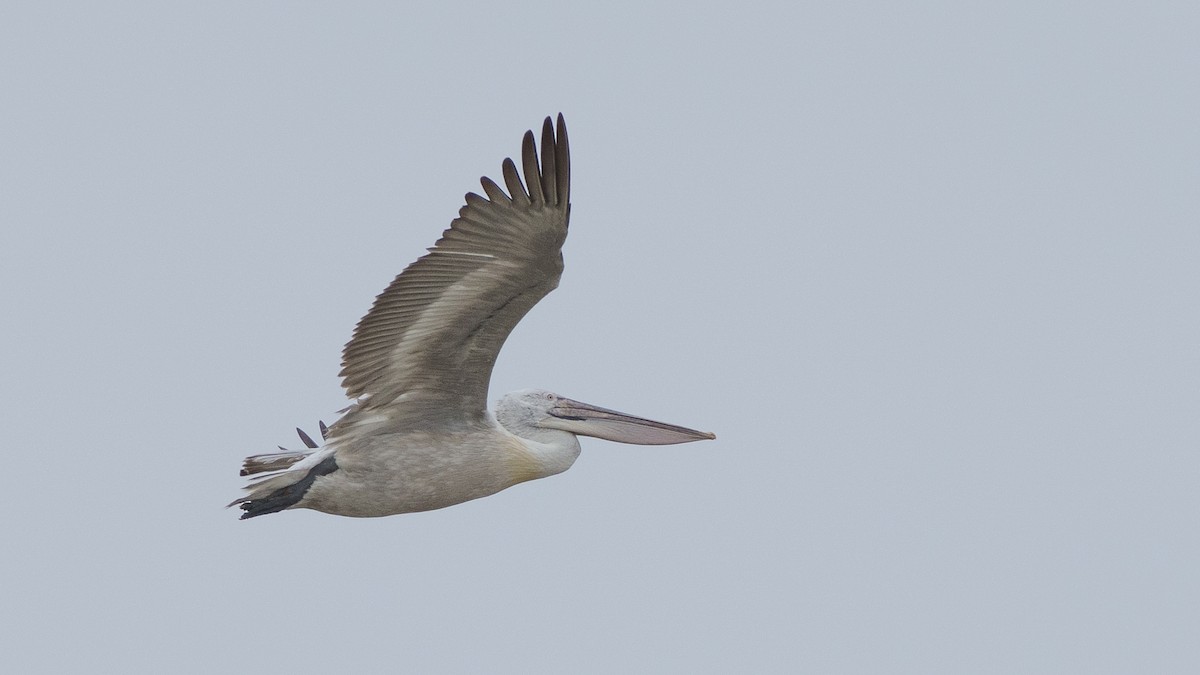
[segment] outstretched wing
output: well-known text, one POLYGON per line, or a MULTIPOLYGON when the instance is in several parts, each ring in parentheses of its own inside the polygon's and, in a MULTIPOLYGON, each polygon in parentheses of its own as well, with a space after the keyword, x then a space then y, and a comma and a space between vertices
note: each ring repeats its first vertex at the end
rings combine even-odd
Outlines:
POLYGON ((503 176, 509 195, 487 176, 480 180, 486 197, 469 192, 459 214, 428 254, 408 266, 376 299, 372 308, 359 322, 343 353, 342 383, 350 397, 361 400, 341 422, 330 429, 333 436, 367 417, 376 420, 382 413, 390 424, 403 424, 411 428, 454 418, 475 417, 486 411, 488 383, 498 352, 514 327, 538 301, 557 286, 563 267, 561 248, 568 230, 570 171, 567 131, 561 113, 557 119, 557 135, 549 117, 542 128, 540 160, 532 131, 524 135, 521 157, 525 186, 512 159, 503 161, 503 176))

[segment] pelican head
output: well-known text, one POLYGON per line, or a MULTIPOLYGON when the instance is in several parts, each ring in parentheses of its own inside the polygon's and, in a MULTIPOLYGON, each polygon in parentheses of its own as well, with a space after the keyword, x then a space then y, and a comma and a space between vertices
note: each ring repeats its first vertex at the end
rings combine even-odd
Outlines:
POLYGON ((555 430, 577 435, 594 437, 617 442, 644 445, 662 445, 714 439, 714 434, 647 419, 577 401, 544 390, 530 389, 510 393, 503 397, 497 406, 496 415, 500 424, 515 435, 536 440, 546 435, 543 430, 555 430))

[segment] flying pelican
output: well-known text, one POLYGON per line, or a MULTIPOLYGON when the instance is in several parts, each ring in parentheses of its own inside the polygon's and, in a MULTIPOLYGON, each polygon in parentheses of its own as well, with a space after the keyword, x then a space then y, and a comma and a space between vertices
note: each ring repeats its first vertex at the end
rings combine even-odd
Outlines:
POLYGON ((542 390, 522 390, 502 397, 493 416, 486 408, 487 387, 499 350, 516 324, 538 301, 557 286, 563 267, 561 248, 568 232, 570 168, 567 129, 560 113, 556 131, 548 116, 542 128, 540 162, 532 130, 524 135, 521 157, 525 186, 512 159, 504 159, 502 170, 508 194, 486 176, 480 180, 487 198, 469 192, 457 217, 428 254, 409 265, 376 299, 344 348, 341 375, 348 397, 356 400, 332 426, 321 425, 323 447, 297 429, 309 451, 262 454, 245 458, 241 475, 254 476, 238 503, 244 519, 294 508, 306 508, 343 516, 374 517, 436 509, 487 496, 517 484, 561 473, 571 467, 581 451, 577 435, 643 445, 673 444, 716 438, 713 434, 641 418, 573 400, 542 390))

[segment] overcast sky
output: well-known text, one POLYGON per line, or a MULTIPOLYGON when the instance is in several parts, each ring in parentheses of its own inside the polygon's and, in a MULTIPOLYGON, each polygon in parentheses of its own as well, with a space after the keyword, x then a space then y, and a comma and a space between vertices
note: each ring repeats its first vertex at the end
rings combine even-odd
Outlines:
POLYGON ((3 422, 0 668, 3 672, 252 673, 1200 673, 1200 36, 1197 3, 853 3, 704 6, 495 4, 406 6, 401 3, 5 3, 0 9, 0 412, 3 422), (572 227, 562 284, 518 326, 500 358, 489 397, 529 386, 718 434, 717 441, 646 449, 589 439, 570 472, 441 511, 361 521, 298 510, 244 522, 223 505, 239 495, 241 458, 286 445, 346 404, 337 377, 341 347, 376 294, 447 227, 466 193, 518 151, 522 132, 561 110, 570 128, 573 158, 572 227))

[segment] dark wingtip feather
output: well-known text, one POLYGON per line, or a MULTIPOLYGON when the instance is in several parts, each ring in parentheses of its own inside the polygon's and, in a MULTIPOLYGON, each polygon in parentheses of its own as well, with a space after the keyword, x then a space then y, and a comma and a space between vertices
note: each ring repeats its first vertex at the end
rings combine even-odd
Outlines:
POLYGON ((317 443, 315 443, 311 437, 307 434, 301 428, 297 427, 296 430, 300 438, 305 445, 309 448, 314 449, 319 447, 317 443))
POLYGON ((569 205, 570 191, 570 163, 568 134, 563 114, 560 112, 557 116, 557 140, 555 144, 555 163, 558 204, 563 207, 569 205))
POLYGON ((557 206, 558 200, 558 191, 556 186, 557 174, 555 169, 556 163, 556 153, 553 123, 550 117, 546 117, 543 124, 541 140, 541 167, 540 178, 542 190, 547 202, 557 206))
POLYGON ((490 178, 483 176, 480 180, 482 186, 486 194, 491 201, 503 204, 511 203, 511 200, 505 192, 490 178))
POLYGON ((528 205, 530 202, 530 198, 522 183, 514 162, 511 158, 506 158, 502 164, 502 170, 506 185, 513 201, 523 205, 528 205))
POLYGON ((545 203, 546 199, 542 189, 542 184, 538 162, 536 143, 532 131, 526 131, 522 145, 522 162, 526 185, 527 185, 531 201, 536 204, 545 203))

